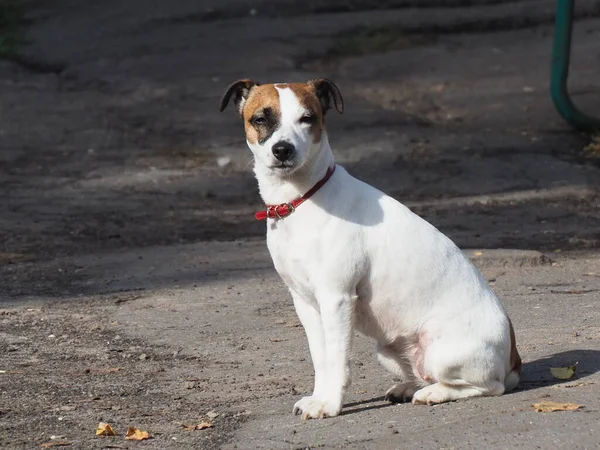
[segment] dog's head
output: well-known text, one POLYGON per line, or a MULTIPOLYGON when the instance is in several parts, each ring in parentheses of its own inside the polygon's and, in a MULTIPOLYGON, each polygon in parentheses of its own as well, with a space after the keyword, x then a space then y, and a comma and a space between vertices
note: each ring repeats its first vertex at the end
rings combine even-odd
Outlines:
POLYGON ((234 83, 229 87, 222 98, 219 108, 220 112, 226 108, 231 98, 244 122, 247 143, 254 155, 256 163, 272 172, 283 176, 291 174, 303 165, 319 147, 325 128, 324 116, 333 105, 339 113, 343 113, 343 99, 336 85, 327 79, 315 79, 305 83, 275 84, 260 85, 250 80, 241 80, 234 83))

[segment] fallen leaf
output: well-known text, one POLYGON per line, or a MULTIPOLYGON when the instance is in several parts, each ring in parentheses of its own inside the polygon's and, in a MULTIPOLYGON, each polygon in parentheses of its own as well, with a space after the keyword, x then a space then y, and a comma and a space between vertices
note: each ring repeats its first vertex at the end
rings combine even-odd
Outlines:
POLYGON ((71 445, 71 443, 66 441, 53 441, 49 442, 41 444, 41 447, 45 448, 56 447, 62 447, 71 445))
POLYGON ((572 365, 572 366, 556 368, 550 368, 550 369, 552 376, 558 379, 565 380, 570 379, 575 373, 576 369, 576 365, 572 365))
POLYGON ((563 294, 584 294, 589 293, 596 292, 599 290, 597 289, 582 289, 580 290, 576 289, 572 289, 570 290, 553 290, 549 291, 552 293, 563 294))
POLYGON ((150 437, 148 432, 140 430, 134 427, 130 426, 127 431, 125 439, 128 440, 134 440, 139 441, 147 439, 150 437))
POLYGON ((536 403, 532 405, 535 408, 536 412, 544 412, 565 411, 574 411, 582 407, 584 405, 580 405, 571 403, 559 403, 548 401, 536 403))
POLYGON ((99 369, 92 368, 88 368, 83 371, 86 373, 103 374, 112 373, 116 373, 122 370, 121 368, 117 367, 110 367, 108 368, 97 368, 99 369))
POLYGON ((592 137, 590 144, 586 146, 583 150, 585 155, 588 156, 592 157, 596 156, 596 157, 600 156, 600 135, 597 135, 592 137))
POLYGON ((8 253, 0 252, 0 264, 7 264, 30 261, 34 259, 33 255, 29 255, 17 253, 8 253))
POLYGON ((213 427, 212 423, 208 422, 203 422, 201 423, 192 425, 188 425, 182 424, 182 427, 187 431, 202 430, 206 429, 211 428, 213 427))
POLYGON ((96 431, 96 436, 117 436, 117 434, 111 426, 110 424, 106 423, 99 423, 99 424, 96 431))
POLYGON ((570 388, 586 386, 594 383, 587 382, 583 382, 579 381, 580 382, 563 383, 552 386, 552 388, 559 389, 570 388))
POLYGON ((484 252, 482 251, 475 251, 474 254, 474 256, 482 256, 484 252))

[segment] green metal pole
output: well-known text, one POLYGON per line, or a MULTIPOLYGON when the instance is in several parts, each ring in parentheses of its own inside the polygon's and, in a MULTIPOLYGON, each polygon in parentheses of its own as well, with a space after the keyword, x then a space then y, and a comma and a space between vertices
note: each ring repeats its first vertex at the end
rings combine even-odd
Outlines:
POLYGON ((600 120, 587 115, 580 111, 573 103, 569 95, 567 85, 567 81, 569 70, 574 4, 575 0, 557 0, 556 17, 551 72, 551 95, 554 103, 559 113, 567 122, 580 131, 589 132, 600 131, 600 120))

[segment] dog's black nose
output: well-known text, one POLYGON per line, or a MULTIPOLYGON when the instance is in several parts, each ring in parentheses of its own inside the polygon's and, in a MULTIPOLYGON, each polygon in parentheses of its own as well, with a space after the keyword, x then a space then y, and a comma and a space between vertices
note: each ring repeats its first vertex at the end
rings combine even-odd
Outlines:
POLYGON ((273 155, 280 161, 285 161, 289 160, 292 156, 294 152, 294 146, 290 143, 285 141, 281 141, 274 144, 272 148, 273 155))

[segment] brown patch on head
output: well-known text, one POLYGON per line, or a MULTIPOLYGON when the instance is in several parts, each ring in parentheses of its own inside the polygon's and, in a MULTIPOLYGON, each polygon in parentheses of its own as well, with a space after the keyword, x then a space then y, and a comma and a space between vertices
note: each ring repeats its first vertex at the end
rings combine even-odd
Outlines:
POLYGON ((313 86, 307 83, 294 83, 287 86, 294 92, 300 103, 306 110, 306 114, 300 120, 310 124, 310 131, 313 137, 313 142, 316 143, 320 141, 322 132, 325 128, 324 113, 323 109, 313 86))
POLYGON ((251 143, 257 143, 261 144, 265 142, 279 126, 281 118, 281 114, 278 91, 273 84, 255 86, 251 91, 243 107, 241 115, 244 121, 245 132, 247 140, 251 143))
POLYGON ((510 361, 509 359, 511 369, 516 371, 519 375, 521 373, 521 369, 522 363, 520 356, 516 347, 516 338, 513 326, 512 327, 512 323, 509 318, 510 336, 511 345, 510 350, 510 361))

